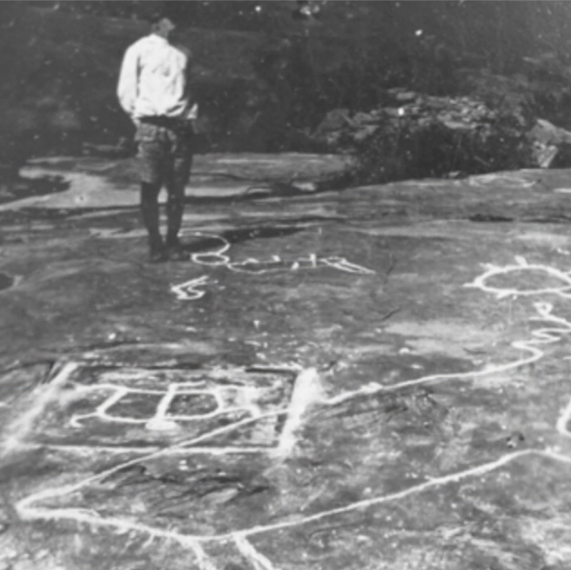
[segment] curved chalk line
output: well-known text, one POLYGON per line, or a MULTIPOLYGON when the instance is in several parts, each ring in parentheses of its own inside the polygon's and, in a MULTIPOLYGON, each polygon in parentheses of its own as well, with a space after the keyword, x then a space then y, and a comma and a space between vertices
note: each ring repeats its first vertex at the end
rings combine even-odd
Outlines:
MULTIPOLYGON (((532 339, 515 341, 510 344, 514 349, 527 352, 529 356, 501 365, 490 365, 481 370, 462 373, 435 374, 387 386, 376 383, 371 383, 360 389, 341 394, 328 400, 328 404, 336 404, 360 395, 372 394, 383 392, 394 391, 420 384, 427 384, 444 380, 461 379, 472 379, 504 372, 534 363, 543 358, 545 353, 538 346, 557 342, 561 340, 561 335, 571 333, 571 322, 565 319, 552 314, 553 305, 546 302, 537 302, 533 304, 538 315, 531 317, 531 321, 540 321, 556 324, 560 327, 545 327, 537 329, 531 332, 532 339)), ((527 296, 545 294, 554 294, 566 299, 571 297, 571 291, 567 295, 567 289, 571 289, 571 275, 550 266, 535 264, 528 264, 523 257, 516 257, 516 264, 509 265, 502 267, 488 264, 484 265, 486 271, 463 287, 479 289, 487 293, 492 293, 498 298, 527 296), (543 272, 548 276, 561 279, 564 285, 558 288, 554 287, 550 288, 522 290, 489 286, 486 282, 491 278, 512 273, 526 271, 543 272)))
POLYGON ((216 281, 211 281, 207 275, 204 275, 200 277, 171 287, 171 291, 181 300, 194 300, 202 298, 205 295, 206 291, 197 288, 209 285, 213 285, 217 283, 216 281))
MULTIPOLYGON (((121 532, 133 531, 148 534, 151 541, 155 539, 174 541, 193 551, 201 569, 215 569, 216 567, 206 554, 202 545, 209 542, 233 542, 241 553, 254 564, 254 569, 274 569, 272 563, 247 540, 248 537, 309 524, 330 517, 402 499, 446 484, 458 482, 470 477, 484 475, 509 464, 515 460, 531 456, 537 456, 565 463, 571 464, 571 458, 549 450, 525 450, 506 454, 497 460, 468 469, 437 478, 433 478, 417 485, 395 493, 355 502, 346 506, 320 512, 293 520, 258 526, 216 535, 190 535, 159 528, 117 517, 102 517, 98 514, 89 510, 66 508, 45 508, 29 507, 31 503, 44 499, 56 497, 50 489, 51 494, 36 494, 20 501, 16 507, 23 519, 58 520, 65 520, 97 527, 115 528, 121 532)), ((70 489, 67 493, 75 491, 70 489)))
MULTIPOLYGON (((249 423, 254 423, 263 418, 288 413, 288 407, 228 425, 195 438, 126 462, 73 484, 35 493, 20 500, 16 505, 17 511, 23 519, 59 520, 63 519, 97 526, 136 531, 149 534, 151 540, 158 538, 175 541, 193 551, 201 568, 212 568, 212 564, 202 547, 203 543, 215 541, 231 541, 256 569, 273 569, 271 562, 254 548, 246 538, 264 533, 307 524, 329 517, 406 497, 434 487, 490 472, 520 458, 534 455, 570 464, 571 458, 548 449, 540 450, 535 449, 513 452, 491 462, 455 473, 431 479, 396 493, 354 502, 342 507, 324 511, 296 519, 243 529, 221 534, 195 536, 158 528, 116 517, 103 517, 96 513, 72 508, 51 509, 33 506, 38 502, 70 494, 126 468, 157 457, 175 450, 181 450, 249 423)), ((331 406, 362 395, 395 390, 416 385, 455 379, 471 379, 512 370, 537 361, 546 354, 538 347, 560 341, 563 335, 571 333, 571 322, 552 313, 554 307, 545 301, 533 304, 537 314, 532 320, 550 323, 555 326, 540 328, 532 331, 530 340, 513 342, 511 347, 528 352, 529 356, 501 365, 488 366, 484 370, 455 374, 432 375, 388 386, 372 385, 328 399, 323 403, 331 406)), ((486 272, 467 285, 501 297, 552 294, 567 298, 566 289, 571 286, 571 277, 567 274, 549 266, 525 264, 523 259, 518 259, 518 264, 503 267, 487 266, 486 272), (560 288, 521 291, 513 288, 502 288, 487 286, 486 281, 494 276, 529 270, 543 271, 550 276, 561 278, 565 285, 560 288)), ((571 417, 571 403, 562 411, 555 428, 563 435, 571 437, 567 425, 571 417)))
POLYGON ((229 241, 225 238, 216 234, 212 234, 199 232, 195 232, 191 235, 214 239, 222 242, 221 247, 216 250, 210 252, 196 253, 191 254, 191 258, 194 263, 212 266, 225 265, 230 264, 230 258, 225 253, 230 249, 231 245, 229 241), (213 258, 217 261, 204 261, 204 258, 213 258))
POLYGON ((539 361, 545 354, 537 345, 556 343, 561 340, 560 334, 571 333, 571 322, 551 314, 553 307, 550 303, 539 302, 534 305, 538 315, 530 319, 541 321, 557 323, 565 327, 544 327, 531 332, 532 339, 527 341, 515 341, 510 344, 512 348, 529 353, 529 356, 501 365, 489 365, 478 371, 458 373, 435 374, 390 385, 382 385, 378 383, 370 383, 360 389, 340 394, 327 400, 326 404, 335 405, 360 395, 369 395, 384 392, 391 392, 417 385, 423 385, 446 380, 474 379, 505 372, 539 361))

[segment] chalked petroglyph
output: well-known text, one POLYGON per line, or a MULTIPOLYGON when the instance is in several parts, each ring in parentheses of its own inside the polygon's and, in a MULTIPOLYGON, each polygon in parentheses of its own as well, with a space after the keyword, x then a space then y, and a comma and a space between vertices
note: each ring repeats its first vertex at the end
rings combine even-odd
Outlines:
POLYGON ((511 173, 493 173, 481 175, 477 175, 468 177, 468 182, 471 186, 482 187, 486 187, 495 184, 500 184, 504 188, 527 188, 532 187, 536 184, 537 180, 526 176, 525 171, 522 171, 521 174, 511 173))
MULTIPOLYGON (((484 376, 507 372, 525 365, 529 365, 543 358, 544 352, 538 346, 560 341, 562 336, 571 332, 571 322, 553 314, 553 305, 547 302, 537 302, 533 304, 536 314, 530 320, 553 324, 553 326, 537 328, 531 332, 532 339, 515 341, 510 345, 515 349, 528 354, 512 362, 498 365, 490 365, 481 370, 462 373, 438 374, 402 382, 387 387, 374 383, 369 384, 361 389, 342 394, 332 398, 327 402, 334 404, 361 394, 373 394, 377 392, 398 390, 412 386, 457 379, 476 379, 484 376)), ((567 293, 571 285, 571 275, 549 266, 528 264, 524 258, 518 257, 515 264, 502 267, 488 264, 484 266, 486 271, 464 287, 479 289, 485 292, 494 294, 499 298, 552 294, 566 298, 571 296, 571 292, 567 293), (487 285, 487 281, 495 277, 513 274, 523 274, 519 280, 525 282, 525 272, 540 273, 547 277, 554 277, 561 281, 560 286, 532 289, 520 289, 516 287, 487 285)))
POLYGON ((144 424, 149 430, 168 430, 176 427, 178 422, 185 422, 202 420, 220 415, 243 411, 257 410, 256 401, 241 393, 253 392, 248 388, 236 386, 219 387, 206 389, 201 387, 201 383, 172 383, 164 391, 154 390, 141 390, 124 387, 117 385, 100 385, 89 387, 89 390, 100 392, 111 392, 110 396, 91 413, 73 415, 69 423, 74 427, 81 426, 83 420, 90 418, 96 418, 102 421, 129 424, 144 424), (151 416, 147 418, 137 418, 110 413, 111 409, 120 407, 122 401, 126 401, 131 397, 159 397, 151 416), (201 409, 205 409, 194 414, 176 414, 169 411, 175 400, 187 397, 201 402, 201 409), (241 400, 239 396, 246 397, 241 400))
MULTIPOLYGON (((308 514, 216 533, 193 534, 164 528, 128 517, 102 515, 98 510, 56 506, 56 500, 76 494, 127 468, 165 456, 182 453, 190 455, 208 453, 208 443, 218 436, 280 416, 290 419, 290 426, 281 433, 285 435, 277 448, 290 453, 292 446, 291 440, 304 413, 304 403, 316 398, 323 407, 332 406, 363 395, 446 381, 473 380, 489 375, 506 372, 545 358, 545 347, 560 341, 571 332, 571 322, 553 313, 554 306, 543 299, 533 304, 536 314, 530 319, 544 325, 532 330, 530 338, 512 343, 514 349, 525 352, 524 356, 507 363, 492 365, 471 372, 437 374, 385 386, 370 384, 359 390, 326 398, 322 393, 315 371, 303 370, 297 378, 307 377, 302 391, 294 398, 289 394, 287 401, 276 402, 273 409, 250 410, 247 417, 203 432, 198 435, 132 459, 72 484, 41 491, 24 498, 16 506, 21 517, 28 520, 67 521, 112 529, 119 532, 130 531, 148 535, 150 539, 174 541, 194 552, 196 565, 202 569, 214 568, 215 564, 208 552, 223 544, 232 544, 254 569, 274 569, 273 562, 253 545, 252 539, 262 535, 302 526, 336 516, 400 500, 431 489, 490 473, 523 458, 538 457, 571 465, 571 457, 553 449, 528 449, 506 453, 491 461, 452 473, 430 478, 399 491, 359 500, 337 507, 308 514)), ((529 264, 518 258, 516 265, 490 266, 468 286, 500 297, 539 296, 553 295, 567 299, 571 280, 568 274, 550 266, 529 264), (561 282, 560 287, 531 288, 509 285, 491 285, 487 283, 499 276, 510 276, 523 285, 529 272, 544 274, 561 282)), ((209 393, 213 399, 211 409, 202 412, 203 418, 228 406, 224 390, 233 391, 233 387, 206 391, 197 379, 191 382, 171 384, 159 395, 150 390, 143 391, 147 396, 161 396, 153 416, 144 420, 146 428, 152 430, 152 421, 174 420, 168 417, 172 399, 181 391, 194 395, 209 393)), ((112 384, 87 390, 109 390, 112 394, 91 413, 101 422, 118 422, 107 413, 115 403, 135 391, 112 384)), ((554 427, 564 437, 571 437, 568 427, 571 416, 571 401, 561 413, 554 427)), ((237 454, 240 448, 219 449, 218 454, 237 454)), ((62 371, 71 376, 78 368, 71 365, 62 371)), ((144 421, 121 416, 123 422, 144 421)), ((59 376, 57 386, 62 387, 65 380, 59 376)), ((244 447, 244 453, 252 453, 252 447, 244 447)), ((73 417, 76 423, 88 417, 73 417)), ((268 450, 262 449, 253 453, 266 454, 268 450)), ((192 420, 198 420, 201 414, 195 414, 192 420)))
MULTIPOLYGON (((74 431, 74 442, 79 435, 89 446, 105 446, 118 440, 134 449, 140 449, 160 443, 166 445, 181 432, 187 436, 215 430, 219 427, 247 419, 265 419, 253 433, 242 438, 241 445, 277 446, 279 438, 278 418, 274 412, 287 409, 289 399, 300 391, 294 370, 247 372, 241 369, 218 369, 210 371, 194 371, 170 369, 109 369, 101 371, 78 363, 68 365, 56 379, 58 385, 53 387, 59 397, 59 404, 51 398, 51 413, 39 422, 36 428, 36 439, 48 445, 66 445, 68 430, 74 431), (114 427, 115 436, 108 438, 108 432, 110 426, 114 427), (135 441, 138 445, 130 444, 130 440, 135 441)), ((28 433, 32 427, 28 422, 26 426, 28 433)))
MULTIPOLYGON (((374 271, 362 266, 350 262, 345 258, 336 256, 320 257, 313 253, 306 257, 284 260, 278 255, 273 255, 269 260, 261 260, 251 257, 239 262, 233 262, 227 254, 231 246, 230 242, 223 237, 215 234, 197 232, 193 235, 203 238, 210 238, 220 242, 220 246, 212 251, 193 253, 190 258, 196 264, 214 267, 224 267, 233 272, 259 275, 274 272, 293 271, 322 268, 331 268, 352 274, 375 275, 374 271)), ((194 300, 202 298, 206 293, 203 286, 214 285, 216 281, 210 281, 208 276, 205 275, 171 287, 171 291, 181 300, 194 300)))
POLYGON ((517 256, 515 264, 500 267, 492 264, 488 264, 484 265, 486 271, 475 279, 472 283, 466 284, 466 287, 473 287, 489 293, 495 294, 499 299, 511 296, 516 297, 549 294, 554 294, 564 298, 571 298, 571 272, 564 272, 560 270, 549 266, 538 264, 529 264, 523 257, 517 256), (542 274, 545 279, 549 278, 559 283, 549 287, 522 289, 515 287, 507 287, 488 285, 488 281, 501 276, 507 276, 511 274, 523 274, 523 278, 532 273, 535 274, 542 274))
POLYGON ((194 300, 202 298, 206 292, 204 289, 198 289, 204 287, 204 286, 216 284, 218 282, 210 280, 208 276, 205 275, 198 278, 171 287, 171 291, 181 300, 194 300))

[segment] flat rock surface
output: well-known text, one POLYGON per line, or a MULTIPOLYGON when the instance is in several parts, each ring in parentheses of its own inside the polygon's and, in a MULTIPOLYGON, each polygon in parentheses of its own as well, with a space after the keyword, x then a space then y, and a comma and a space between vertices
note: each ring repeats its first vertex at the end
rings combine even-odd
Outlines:
MULTIPOLYGON (((0 565, 12 569, 408 569, 570 568, 571 394, 567 342, 571 333, 571 234, 568 227, 571 188, 568 171, 519 171, 457 180, 422 180, 328 192, 273 193, 236 200, 238 193, 208 193, 189 187, 182 238, 192 258, 188 263, 147 264, 146 236, 139 223, 131 162, 59 159, 31 165, 25 176, 59 175, 68 186, 60 192, 4 203, 0 215, 0 446, 0 565)), ((333 172, 312 157, 203 157, 209 185, 214 188, 213 171, 237 166, 223 172, 252 181, 310 181, 333 172)))
MULTIPOLYGON (((270 155, 245 153, 241 154, 216 154, 198 155, 194 156, 191 180, 186 190, 187 197, 196 199, 247 199, 257 196, 310 192, 321 183, 346 173, 352 162, 348 156, 289 153, 270 155)), ((138 174, 139 166, 137 158, 111 160, 97 157, 71 158, 52 157, 34 160, 20 170, 23 184, 36 190, 32 195, 15 200, 15 196, 10 196, 9 204, 1 204, 3 197, 0 193, 0 212, 28 208, 65 209, 108 208, 132 207, 138 205, 139 195, 138 174)), ((163 190, 159 198, 161 202, 165 202, 166 194, 163 190)))

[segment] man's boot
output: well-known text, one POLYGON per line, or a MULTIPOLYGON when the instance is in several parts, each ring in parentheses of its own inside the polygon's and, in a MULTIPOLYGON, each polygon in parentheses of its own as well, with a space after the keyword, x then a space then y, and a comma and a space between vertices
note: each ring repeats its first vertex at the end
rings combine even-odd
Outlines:
POLYGON ((176 185, 176 188, 167 188, 168 194, 166 210, 167 210, 167 222, 168 226, 166 240, 166 247, 169 259, 175 261, 188 261, 191 255, 185 251, 178 238, 178 234, 181 227, 184 208, 184 185, 176 185))
POLYGON ((168 252, 164 244, 160 235, 158 237, 154 236, 153 237, 149 236, 149 261, 152 263, 159 263, 168 261, 169 257, 168 252))
POLYGON ((186 251, 184 249, 177 237, 166 240, 166 250, 168 259, 172 261, 186 261, 190 260, 190 254, 186 251))

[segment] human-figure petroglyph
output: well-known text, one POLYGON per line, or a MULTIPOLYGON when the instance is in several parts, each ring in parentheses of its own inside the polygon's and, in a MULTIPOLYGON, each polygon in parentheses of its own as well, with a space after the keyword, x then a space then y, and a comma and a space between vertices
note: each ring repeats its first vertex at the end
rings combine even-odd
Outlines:
MULTIPOLYGON (((364 275, 375 275, 374 271, 362 266, 349 262, 346 258, 337 256, 320 257, 313 253, 307 256, 286 260, 275 254, 266 260, 261 260, 251 257, 239 262, 233 262, 227 253, 231 246, 230 242, 223 237, 215 234, 197 232, 193 234, 202 238, 210 238, 220 242, 220 246, 210 251, 193 253, 190 258, 196 264, 214 267, 224 267, 233 272, 260 275, 274 272, 303 270, 321 268, 331 268, 348 273, 364 275)), ((210 282, 209 276, 205 275, 171 287, 171 291, 181 300, 194 300, 199 299, 205 295, 204 286, 216 284, 215 280, 210 282)))
MULTIPOLYGON (((152 539, 161 539, 174 541, 193 550, 199 568, 211 568, 213 564, 205 548, 217 543, 232 543, 255 569, 273 569, 273 563, 255 548, 251 540, 259 535, 302 526, 338 515, 402 499, 427 490, 492 472, 522 458, 539 457, 571 465, 571 457, 551 448, 511 451, 492 461, 453 473, 427 479, 420 483, 397 492, 360 500, 338 507, 291 519, 234 530, 230 532, 206 535, 188 535, 119 517, 104 517, 96 512, 70 508, 42 507, 42 502, 74 493, 120 470, 163 455, 184 452, 190 455, 198 452, 192 447, 199 446, 213 437, 271 416, 288 414, 290 408, 286 407, 250 417, 211 431, 196 438, 133 459, 73 484, 41 491, 24 498, 16 506, 22 518, 32 520, 64 520, 121 530, 130 530, 147 534, 152 539)), ((323 399, 322 406, 332 406, 358 396, 386 391, 394 391, 411 386, 458 380, 473 380, 488 375, 506 372, 537 361, 545 356, 544 347, 558 342, 571 332, 571 322, 553 313, 554 306, 544 300, 534 303, 535 314, 530 320, 545 324, 533 330, 529 339, 512 342, 512 348, 526 352, 525 356, 507 363, 491 365, 477 371, 431 375, 387 386, 372 383, 358 390, 323 399)), ((571 276, 550 266, 529 264, 520 258, 516 264, 502 267, 490 266, 468 286, 495 295, 500 298, 508 296, 553 295, 568 298, 571 294, 566 291, 571 285, 571 276), (514 287, 492 287, 486 283, 491 277, 527 271, 542 272, 549 276, 561 279, 563 285, 559 288, 521 289, 514 287)), ((554 428, 564 437, 571 437, 568 424, 571 419, 571 401, 561 413, 554 428)))

